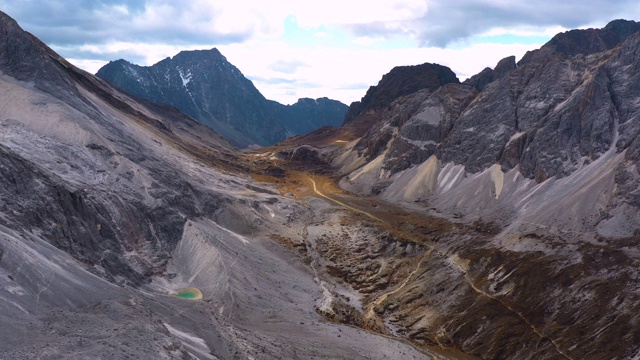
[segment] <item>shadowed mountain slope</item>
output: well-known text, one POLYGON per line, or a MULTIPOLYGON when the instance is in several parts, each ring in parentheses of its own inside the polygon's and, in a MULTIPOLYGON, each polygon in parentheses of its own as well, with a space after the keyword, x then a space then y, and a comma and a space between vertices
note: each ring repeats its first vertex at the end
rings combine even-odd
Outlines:
POLYGON ((123 60, 113 61, 101 68, 96 75, 117 87, 135 96, 155 102, 173 106, 214 130, 235 145, 243 147, 253 144, 264 145, 271 145, 292 135, 303 134, 324 126, 334 126, 339 125, 347 109, 346 105, 334 100, 324 98, 315 100, 309 99, 301 99, 294 105, 284 105, 266 99, 247 78, 215 48, 210 50, 183 51, 172 58, 167 58, 149 67, 138 66, 123 60))

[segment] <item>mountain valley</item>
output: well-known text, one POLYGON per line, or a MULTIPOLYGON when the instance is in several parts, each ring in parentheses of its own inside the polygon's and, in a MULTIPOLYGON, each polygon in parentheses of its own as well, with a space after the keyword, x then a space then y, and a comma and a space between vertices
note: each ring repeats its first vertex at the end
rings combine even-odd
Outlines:
MULTIPOLYGON (((178 104, 163 105, 144 100, 143 94, 128 95, 101 78, 76 68, 4 14, 0 13, 0 316, 0 359, 118 358, 213 359, 633 359, 640 356, 640 279, 638 174, 640 121, 640 26, 634 21, 615 20, 604 28, 564 32, 517 62, 512 56, 462 83, 448 67, 429 63, 392 69, 357 102, 341 110, 327 99, 303 100, 293 106, 310 115, 324 105, 344 114, 344 124, 285 139, 286 123, 301 125, 283 109, 270 113, 285 125, 264 138, 260 149, 238 150, 256 139, 234 137, 238 129, 215 133, 178 104)), ((213 50, 190 55, 220 58, 213 50)), ((172 72, 168 78, 175 82, 187 75, 172 72)), ((164 61, 182 61, 188 52, 164 61)))

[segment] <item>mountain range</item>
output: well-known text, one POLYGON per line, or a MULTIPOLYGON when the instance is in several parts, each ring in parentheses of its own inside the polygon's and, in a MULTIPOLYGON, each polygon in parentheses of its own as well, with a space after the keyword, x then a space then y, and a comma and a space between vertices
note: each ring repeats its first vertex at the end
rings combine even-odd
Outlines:
MULTIPOLYGON (((474 224, 481 233, 491 234, 486 239, 462 236, 451 238, 434 231, 429 237, 431 265, 406 283, 407 290, 394 292, 376 311, 393 320, 397 330, 418 341, 453 345, 483 358, 633 358, 637 351, 639 319, 634 315, 640 305, 636 266, 640 260, 633 249, 638 243, 640 203, 637 198, 640 133, 639 87, 640 23, 616 19, 602 29, 571 30, 557 35, 539 49, 528 52, 519 62, 510 56, 462 83, 446 68, 433 64, 393 69, 357 103, 351 106, 343 127, 319 131, 287 140, 268 155, 286 160, 309 163, 312 158, 317 168, 331 169, 342 190, 400 205, 414 213, 428 214, 462 224, 474 224), (488 301, 511 312, 515 318, 500 320, 477 302, 488 301), (501 320, 517 324, 510 341, 500 342, 501 320), (458 281, 448 278, 445 286, 440 261, 459 270, 458 281), (467 297, 470 292, 482 297, 474 302, 467 297), (520 352, 514 344, 529 349, 520 352)), ((348 275, 381 262, 344 260, 330 264, 348 275)))
POLYGON ((304 98, 291 105, 284 105, 265 98, 246 77, 221 54, 216 48, 210 50, 183 51, 171 58, 167 58, 151 66, 145 67, 132 64, 124 60, 112 61, 101 68, 96 75, 113 85, 134 96, 158 103, 171 105, 212 129, 236 146, 243 147, 251 145, 272 145, 293 135, 304 134, 323 126, 334 126, 341 125, 348 107, 338 101, 326 98, 312 99, 304 98))
MULTIPOLYGON (((602 29, 574 30, 560 34, 518 61, 510 56, 463 82, 446 66, 428 63, 394 68, 347 110, 342 126, 320 128, 268 147, 243 152, 174 104, 160 104, 123 91, 103 79, 76 68, 0 11, 0 339, 0 359, 68 358, 213 359, 283 358, 396 359, 635 359, 640 353, 640 208, 638 163, 640 159, 640 23, 617 19, 602 29)), ((180 54, 166 61, 170 81, 195 94, 195 70, 172 62, 200 55, 221 66, 222 58, 213 51, 180 54)), ((297 106, 312 114, 322 100, 301 100, 297 106)), ((236 90, 254 88, 236 70, 236 90)), ((141 80, 150 91, 167 90, 141 80)))

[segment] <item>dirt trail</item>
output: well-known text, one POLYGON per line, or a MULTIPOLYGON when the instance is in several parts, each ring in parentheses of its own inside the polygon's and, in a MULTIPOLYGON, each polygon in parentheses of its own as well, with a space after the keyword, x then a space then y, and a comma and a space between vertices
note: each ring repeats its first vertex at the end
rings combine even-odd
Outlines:
MULTIPOLYGON (((321 191, 313 178, 307 175, 307 178, 312 185, 313 192, 319 196, 343 207, 364 215, 383 224, 387 228, 396 234, 401 236, 406 239, 417 241, 429 246, 429 250, 419 262, 416 267, 398 287, 377 297, 375 300, 368 305, 365 315, 366 320, 374 319, 375 313, 374 308, 381 304, 390 296, 396 293, 409 284, 413 277, 420 269, 423 263, 434 251, 440 256, 444 258, 448 257, 446 253, 439 249, 436 244, 421 237, 415 238, 410 235, 417 235, 416 233, 410 234, 403 234, 402 232, 392 231, 403 224, 413 225, 412 221, 421 222, 425 221, 425 217, 415 216, 408 217, 400 221, 393 219, 386 221, 366 210, 350 205, 344 202, 352 200, 356 202, 365 200, 354 197, 347 199, 343 196, 339 196, 346 201, 338 200, 333 193, 328 195, 321 191)), ((557 353, 566 359, 573 360, 567 353, 562 350, 556 340, 551 338, 538 329, 526 318, 518 311, 507 304, 502 300, 486 292, 477 286, 471 279, 467 271, 459 266, 455 266, 464 274, 464 279, 474 292, 481 296, 484 296, 499 303, 505 309, 518 317, 541 339, 548 339, 553 345, 557 353)), ((380 204, 381 208, 377 212, 387 213, 387 216, 393 217, 399 214, 392 208, 387 208, 386 204, 379 203, 375 202, 376 205, 380 204)), ((326 190, 326 185, 322 190, 326 190)))
MULTIPOLYGON (((381 305, 386 300, 410 284, 416 274, 423 266, 425 261, 432 252, 445 259, 451 255, 439 248, 433 239, 440 234, 476 234, 482 236, 490 236, 493 230, 489 224, 465 225, 423 213, 412 212, 390 203, 378 199, 359 196, 342 192, 340 188, 336 187, 332 179, 326 175, 312 174, 306 171, 290 170, 285 177, 275 178, 269 176, 253 175, 256 180, 275 183, 282 194, 292 192, 297 200, 309 196, 317 196, 355 213, 363 215, 376 222, 394 236, 409 242, 413 242, 427 247, 428 251, 404 281, 393 289, 378 296, 365 307, 365 319, 380 322, 380 319, 375 317, 375 307, 381 305)), ((485 291, 474 283, 470 275, 463 269, 458 267, 464 276, 465 283, 477 294, 496 302, 507 311, 513 314, 526 324, 538 338, 550 341, 558 354, 564 358, 573 360, 561 347, 556 340, 551 338, 541 329, 536 328, 524 315, 501 299, 485 291)))
POLYGON ((356 208, 345 203, 337 199, 328 196, 321 192, 318 188, 315 180, 310 177, 306 178, 311 182, 314 193, 321 197, 326 199, 350 210, 363 214, 372 219, 380 222, 384 224, 389 225, 389 223, 372 214, 369 212, 356 208))

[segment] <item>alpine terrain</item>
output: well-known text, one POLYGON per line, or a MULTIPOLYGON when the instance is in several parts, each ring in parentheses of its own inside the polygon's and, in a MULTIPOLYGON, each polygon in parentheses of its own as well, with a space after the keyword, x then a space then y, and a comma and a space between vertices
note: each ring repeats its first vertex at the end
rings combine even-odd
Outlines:
POLYGON ((574 30, 559 35, 518 61, 513 56, 461 83, 449 68, 432 63, 394 68, 347 110, 342 126, 322 128, 266 148, 241 152, 231 145, 270 144, 302 128, 293 108, 317 127, 331 101, 303 99, 288 108, 242 92, 256 89, 216 51, 184 52, 147 69, 116 61, 101 70, 132 85, 131 96, 104 80, 75 67, 0 12, 0 340, 0 359, 635 359, 640 356, 640 172, 640 23, 617 19, 602 29, 574 30), (234 76, 224 93, 205 91, 208 77, 234 76), (166 106, 145 99, 146 93, 177 100, 166 106), (180 99, 178 92, 194 97, 195 107, 180 99), (243 118, 257 121, 238 127, 243 118), (271 134, 251 132, 266 127, 271 134), (197 112, 210 115, 208 124, 197 112))
POLYGON ((96 75, 117 87, 132 95, 158 103, 171 105, 212 129, 236 146, 245 147, 249 145, 272 145, 293 135, 304 134, 324 126, 336 126, 341 124, 348 107, 338 101, 325 98, 313 99, 301 99, 293 105, 285 105, 266 99, 247 78, 216 49, 209 50, 191 51, 183 51, 172 58, 167 58, 152 66, 146 67, 135 65, 123 60, 112 61, 100 69, 96 75))
POLYGON ((638 197, 640 150, 640 23, 616 19, 602 29, 574 30, 559 34, 541 48, 527 53, 518 63, 510 56, 461 84, 447 68, 433 64, 396 68, 384 76, 377 86, 371 87, 361 102, 352 104, 342 128, 329 129, 290 139, 263 155, 289 161, 287 167, 311 162, 332 175, 341 192, 323 194, 364 214, 387 231, 375 240, 348 235, 335 238, 321 234, 326 271, 342 279, 364 295, 361 326, 408 338, 419 344, 452 347, 481 358, 538 359, 632 359, 640 357, 639 286, 640 201, 638 197), (359 195, 347 202, 345 191, 359 195))

